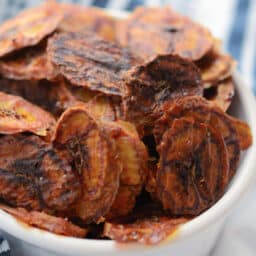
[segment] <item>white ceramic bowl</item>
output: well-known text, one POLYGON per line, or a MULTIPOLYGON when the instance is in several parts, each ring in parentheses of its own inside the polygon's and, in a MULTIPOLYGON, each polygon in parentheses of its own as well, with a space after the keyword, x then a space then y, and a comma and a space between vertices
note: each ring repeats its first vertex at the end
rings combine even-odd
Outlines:
MULTIPOLYGON (((215 205, 199 216, 187 223, 183 225, 166 241, 156 246, 147 246, 136 244, 119 244, 114 241, 71 238, 57 235, 51 233, 27 226, 18 221, 10 215, 0 210, 0 228, 4 233, 13 248, 19 248, 15 255, 23 256, 49 256, 58 255, 81 256, 132 255, 136 256, 155 255, 167 255, 184 256, 182 255, 199 256, 205 255, 211 250, 222 227, 226 218, 231 211, 235 204, 239 201, 254 179, 256 168, 256 144, 254 143, 242 156, 237 172, 225 194, 215 205)), ((254 138, 256 138, 256 104, 253 94, 242 81, 239 74, 234 74, 236 85, 236 96, 230 110, 231 114, 244 120, 250 125, 254 138)), ((112 13, 112 14, 120 17, 126 15, 123 13, 112 13)))

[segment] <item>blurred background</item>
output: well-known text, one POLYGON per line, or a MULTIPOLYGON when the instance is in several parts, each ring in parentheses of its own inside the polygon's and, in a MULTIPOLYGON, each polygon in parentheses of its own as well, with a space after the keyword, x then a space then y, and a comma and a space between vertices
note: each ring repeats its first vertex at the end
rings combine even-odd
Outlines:
MULTIPOLYGON (((225 50, 232 54, 239 64, 239 68, 243 75, 245 82, 254 89, 256 95, 256 10, 256 0, 59 0, 59 2, 72 2, 87 6, 91 5, 105 8, 109 8, 121 10, 131 11, 139 5, 156 6, 170 5, 176 10, 202 23, 211 29, 212 33, 223 41, 225 50)), ((43 1, 44 0, 0 0, 0 22, 14 15, 19 11, 29 6, 34 6, 43 1)))

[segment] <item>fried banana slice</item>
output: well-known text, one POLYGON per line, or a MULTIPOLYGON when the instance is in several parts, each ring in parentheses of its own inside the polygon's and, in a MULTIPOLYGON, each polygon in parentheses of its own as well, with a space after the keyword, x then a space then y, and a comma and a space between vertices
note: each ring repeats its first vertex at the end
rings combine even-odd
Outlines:
POLYGON ((227 111, 232 102, 233 98, 235 94, 234 82, 232 78, 228 78, 224 80, 219 82, 218 84, 214 86, 204 90, 204 97, 215 104, 219 107, 225 112, 227 111))
POLYGON ((183 58, 194 61, 203 57, 206 53, 210 51, 213 46, 214 41, 210 32, 202 26, 194 22, 188 18, 176 13, 168 7, 162 8, 139 7, 134 11, 132 15, 125 20, 117 23, 117 39, 121 46, 126 47, 136 56, 137 56, 143 60, 153 58, 160 54, 163 55, 176 54, 183 58))
POLYGON ((176 219, 168 217, 162 217, 152 216, 154 217, 139 219, 132 223, 124 224, 107 222, 105 223, 103 235, 116 241, 124 243, 131 242, 137 242, 148 245, 157 244, 167 239, 179 228, 177 227, 188 221, 184 218, 178 218, 176 219))
POLYGON ((253 142, 253 138, 252 135, 251 130, 248 124, 243 121, 236 118, 230 116, 230 118, 232 121, 235 127, 238 137, 239 143, 241 150, 245 150, 251 146, 253 142))
POLYGON ((68 107, 73 105, 77 103, 77 99, 69 89, 67 86, 66 82, 62 81, 51 82, 46 80, 35 81, 21 80, 13 80, 4 78, 0 78, 0 91, 10 94, 20 96, 25 99, 41 107, 51 113, 56 117, 59 117, 64 110, 68 107))
POLYGON ((126 81, 126 95, 124 99, 124 105, 125 119, 135 123, 141 135, 145 126, 153 126, 155 120, 161 116, 165 104, 169 104, 177 98, 190 95, 203 95, 203 87, 201 83, 199 70, 193 63, 177 56, 168 55, 166 56, 159 56, 149 62, 134 68, 127 74, 126 81))
POLYGON ((55 2, 51 1, 43 4, 37 7, 29 9, 21 13, 14 18, 7 21, 0 26, 0 57, 4 56, 7 54, 25 47, 32 46, 37 44, 44 38, 52 33, 57 27, 61 21, 63 17, 63 13, 62 11, 55 2))
POLYGON ((50 134, 55 124, 55 120, 49 113, 25 100, 20 97, 7 94, 0 92, 0 134, 11 134, 23 132, 31 132, 37 135, 42 136, 46 136, 50 134))
POLYGON ((39 45, 21 50, 1 59, 0 62, 0 74, 5 77, 12 79, 21 80, 37 80, 44 79, 53 80, 58 74, 56 70, 48 59, 46 52, 46 40, 39 45))
POLYGON ((160 156, 159 167, 156 176, 157 188, 158 196, 163 205, 164 209, 168 209, 172 215, 191 215, 195 216, 207 209, 212 205, 223 195, 229 180, 229 166, 227 150, 223 139, 220 133, 211 126, 188 118, 180 118, 173 121, 171 128, 166 131, 163 136, 162 141, 158 148, 160 156))
POLYGON ((70 166, 63 156, 50 145, 35 135, 10 135, 2 136, 0 142, 0 197, 13 206, 22 207, 29 209, 38 210, 44 209, 50 211, 54 210, 61 211, 67 210, 81 195, 81 187, 78 179, 70 166))
POLYGON ((86 107, 87 111, 91 114, 97 119, 99 120, 112 121, 118 120, 123 118, 123 112, 120 98, 115 98, 114 96, 110 97, 100 94, 93 98, 93 99, 86 103, 86 107))
POLYGON ((65 32, 73 32, 89 30, 94 32, 105 40, 115 42, 115 22, 116 22, 114 18, 108 15, 99 8, 87 7, 83 7, 78 5, 72 4, 61 4, 61 8, 63 8, 65 14, 63 20, 59 26, 59 30, 65 32))
MULTIPOLYGON (((239 132, 238 126, 235 122, 236 119, 228 115, 215 105, 212 104, 208 101, 201 97, 195 96, 191 97, 185 97, 176 101, 171 108, 165 110, 166 114, 157 122, 155 126, 154 133, 157 143, 160 142, 163 134, 172 124, 175 118, 188 117, 192 117, 196 120, 200 122, 208 124, 220 132, 223 137, 226 144, 230 161, 230 174, 232 178, 236 170, 240 155, 240 149, 244 148, 242 144, 241 136, 242 128, 239 132)), ((242 129, 248 131, 247 136, 251 137, 249 126, 241 121, 238 123, 242 122, 247 129, 242 129)), ((251 141, 248 137, 248 142, 251 141)))
POLYGON ((145 179, 147 168, 147 164, 148 156, 146 147, 143 143, 139 138, 138 134, 135 127, 130 123, 123 121, 118 121, 114 122, 104 122, 103 124, 108 133, 115 140, 117 148, 118 153, 123 167, 120 178, 120 187, 117 193, 116 198, 109 212, 107 217, 110 218, 126 215, 131 212, 134 207, 136 202, 136 198, 140 193, 145 179))
POLYGON ((44 212, 34 211, 27 211, 26 209, 22 208, 12 208, 4 205, 0 205, 0 209, 1 209, 17 218, 18 219, 31 226, 39 228, 59 235, 75 237, 80 237, 82 238, 86 236, 87 232, 87 230, 78 226, 77 226, 66 219, 60 217, 56 217, 45 213, 44 212))
POLYGON ((68 152, 82 183, 83 193, 82 197, 73 209, 73 215, 78 217, 87 222, 100 221, 109 210, 115 198, 119 185, 119 178, 122 167, 116 151, 116 146, 113 140, 105 134, 102 127, 87 112, 84 106, 81 105, 69 108, 64 112, 58 121, 53 139, 53 142, 57 148, 68 152))
POLYGON ((58 34, 50 38, 48 45, 48 52, 50 59, 59 70, 62 75, 74 85, 86 87, 93 91, 98 91, 110 95, 116 95, 123 96, 123 80, 122 76, 131 66, 131 57, 127 50, 123 49, 112 43, 105 41, 91 32, 86 30, 85 32, 67 33, 58 34))
POLYGON ((229 55, 224 54, 220 52, 220 50, 216 47, 214 47, 214 49, 208 53, 208 54, 198 61, 197 60, 196 65, 200 68, 201 72, 201 77, 205 88, 208 88, 215 85, 217 83, 227 78, 231 75, 234 70, 236 66, 236 63, 233 58, 229 55))

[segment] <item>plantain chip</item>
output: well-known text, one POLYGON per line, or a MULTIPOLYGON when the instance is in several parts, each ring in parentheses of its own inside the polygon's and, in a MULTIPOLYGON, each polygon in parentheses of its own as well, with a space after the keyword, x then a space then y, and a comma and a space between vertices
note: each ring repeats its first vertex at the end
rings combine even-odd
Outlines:
POLYGON ((123 121, 118 121, 114 122, 102 122, 108 134, 115 139, 116 144, 118 153, 123 167, 120 178, 120 187, 117 193, 116 198, 107 216, 109 218, 114 218, 120 216, 126 215, 130 213, 134 207, 136 202, 136 198, 140 193, 145 179, 147 168, 147 163, 148 157, 147 150, 145 146, 142 141, 140 141, 138 134, 134 126, 130 123, 123 121))
POLYGON ((62 75, 74 85, 86 87, 93 91, 98 91, 110 95, 123 95, 123 73, 130 69, 131 65, 131 57, 128 51, 119 47, 112 43, 103 40, 90 31, 83 32, 72 32, 59 34, 54 36, 49 40, 48 47, 48 52, 50 59, 62 75))
POLYGON ((219 46, 215 46, 208 54, 201 59, 196 62, 196 65, 200 68, 202 80, 205 88, 208 88, 213 86, 220 81, 221 81, 227 78, 231 75, 234 70, 236 66, 236 63, 231 56, 221 53, 219 46))
POLYGON ((38 210, 43 209, 51 211, 57 210, 62 211, 66 210, 81 196, 81 190, 79 181, 65 158, 50 145, 35 135, 19 135, 10 135, 2 136, 0 142, 0 197, 13 206, 22 207, 29 209, 38 210))
MULTIPOLYGON (((124 99, 124 109, 125 119, 135 123, 139 131, 145 129, 145 126, 153 126, 155 120, 163 114, 163 109, 164 105, 173 103, 171 102, 177 98, 190 95, 202 95, 203 89, 200 78, 200 74, 198 68, 191 62, 174 55, 169 55, 165 56, 159 56, 148 62, 138 66, 129 71, 126 75, 126 95, 124 99)), ((149 133, 152 131, 149 127, 149 133)), ((143 135, 143 131, 139 133, 143 135)))
POLYGON ((239 161, 240 155, 240 143, 241 145, 240 137, 237 132, 236 125, 233 119, 215 105, 201 97, 195 96, 191 97, 185 97, 176 101, 176 103, 168 110, 166 109, 167 113, 164 117, 159 120, 155 126, 154 133, 157 143, 161 142, 161 137, 165 131, 170 127, 174 119, 189 116, 193 117, 197 121, 208 124, 220 132, 223 137, 226 144, 230 161, 230 176, 232 177, 236 170, 239 161))
POLYGON ((224 80, 219 82, 218 84, 214 86, 204 90, 204 97, 215 104, 225 112, 227 111, 232 102, 233 98, 235 94, 234 82, 232 78, 228 78, 224 80))
POLYGON ((7 54, 20 49, 38 44, 42 39, 54 32, 61 21, 63 17, 63 12, 54 1, 52 1, 43 4, 37 7, 29 9, 24 11, 14 18, 7 21, 0 26, 0 57, 7 55, 7 54))
POLYGON ((64 11, 64 18, 59 26, 58 30, 65 32, 73 32, 89 30, 93 31, 95 33, 104 39, 108 41, 115 42, 115 22, 116 22, 114 18, 106 14, 105 12, 98 8, 92 7, 83 7, 78 5, 72 4, 61 4, 61 7, 64 11))
POLYGON ((20 97, 7 94, 0 92, 0 134, 11 134, 23 132, 31 132, 40 136, 46 136, 50 134, 55 124, 55 120, 49 113, 25 100, 20 97))
POLYGON ((222 196, 229 181, 229 166, 227 150, 223 139, 220 133, 211 126, 204 123, 197 122, 191 118, 180 118, 173 121, 171 128, 166 131, 163 136, 162 141, 158 148, 160 156, 159 167, 156 176, 157 188, 158 196, 163 205, 164 209, 170 210, 171 214, 178 215, 197 215, 212 205, 222 196))
POLYGON ((116 33, 118 42, 124 47, 126 47, 136 56, 137 56, 143 60, 153 58, 160 54, 163 55, 176 54, 189 60, 197 60, 203 57, 206 53, 210 51, 213 46, 214 41, 210 32, 202 26, 194 22, 188 18, 176 13, 171 9, 167 7, 163 8, 149 7, 139 7, 125 20, 117 23, 117 31, 116 33))
POLYGON ((229 117, 233 124, 236 130, 239 142, 239 143, 241 150, 245 150, 251 146, 253 142, 253 138, 252 135, 251 130, 248 124, 243 121, 233 117, 229 116, 229 117))
POLYGON ((90 116, 83 105, 79 105, 67 109, 58 120, 54 136, 53 137, 53 142, 59 150, 62 150, 68 152, 79 177, 80 177, 83 189, 83 195, 82 197, 73 210, 73 215, 78 217, 89 223, 93 221, 101 221, 104 216, 109 210, 115 198, 119 185, 119 178, 122 167, 116 152, 116 146, 112 138, 106 136, 101 125, 90 116))
POLYGON ((63 218, 50 215, 43 212, 35 211, 27 211, 26 209, 22 208, 12 208, 4 205, 0 205, 0 209, 1 209, 10 214, 29 225, 35 227, 54 233, 59 235, 75 237, 85 237, 87 233, 87 229, 81 228, 72 223, 66 219, 63 218))
POLYGON ((23 49, 5 57, 0 60, 0 72, 2 76, 12 79, 21 80, 36 80, 45 79, 52 80, 57 77, 58 74, 51 62, 50 62, 46 53, 46 42, 45 40, 39 45, 24 49, 23 49))

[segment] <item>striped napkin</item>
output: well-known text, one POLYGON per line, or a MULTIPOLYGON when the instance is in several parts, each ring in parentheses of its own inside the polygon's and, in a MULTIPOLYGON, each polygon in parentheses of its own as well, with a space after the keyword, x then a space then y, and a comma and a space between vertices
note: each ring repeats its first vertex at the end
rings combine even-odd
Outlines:
MULTIPOLYGON (((223 41, 225 50, 231 54, 239 63, 238 67, 247 85, 251 87, 256 95, 256 4, 256 0, 174 0, 111 0, 107 1, 103 0, 60 0, 60 2, 71 2, 78 3, 82 5, 92 5, 104 8, 109 8, 121 10, 132 11, 137 5, 157 6, 170 5, 176 10, 185 15, 186 15, 210 28, 214 35, 218 37, 223 41)), ((211 256, 241 256, 255 256, 256 246, 254 239, 256 232, 256 223, 254 226, 256 211, 255 196, 256 190, 254 194, 249 195, 243 206, 248 211, 243 211, 243 214, 239 213, 233 215, 224 230, 218 245, 212 253, 211 256)), ((37 0, 0 0, 0 22, 14 15, 20 10, 30 6, 34 6, 43 1, 37 0)), ((7 241, 0 237, 0 256, 6 256, 11 255, 7 241)))

